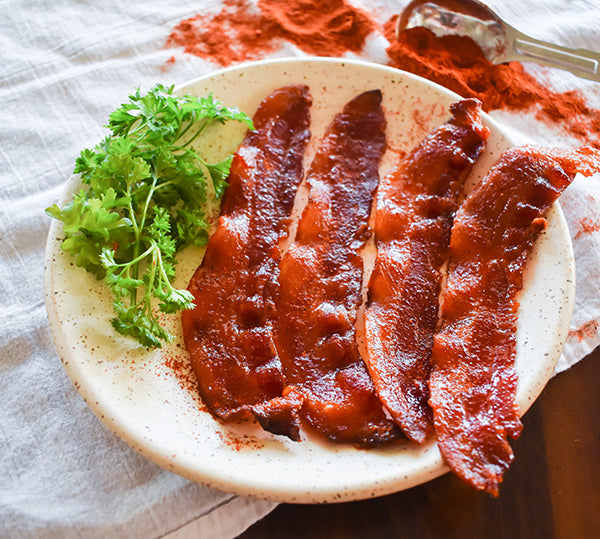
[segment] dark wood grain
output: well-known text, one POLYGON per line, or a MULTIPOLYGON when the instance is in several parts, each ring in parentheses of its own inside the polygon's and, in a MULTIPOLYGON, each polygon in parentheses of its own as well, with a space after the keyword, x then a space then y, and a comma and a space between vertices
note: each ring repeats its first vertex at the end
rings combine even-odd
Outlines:
POLYGON ((475 491, 450 474, 409 490, 371 500, 332 505, 297 505, 283 504, 240 536, 244 539, 348 538, 472 538, 567 538, 571 539, 600 537, 600 347, 569 370, 554 377, 523 419, 524 429, 520 439, 512 443, 516 457, 506 476, 498 499, 475 491))

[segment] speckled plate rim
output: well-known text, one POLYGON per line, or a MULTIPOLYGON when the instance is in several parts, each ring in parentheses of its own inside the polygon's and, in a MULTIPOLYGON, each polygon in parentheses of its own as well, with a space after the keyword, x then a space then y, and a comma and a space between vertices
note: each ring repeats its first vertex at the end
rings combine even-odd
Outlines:
MULTIPOLYGON (((102 317, 109 317, 105 291, 60 250, 60 225, 54 221, 50 228, 46 250, 44 279, 46 308, 55 345, 68 376, 93 412, 123 440, 156 464, 192 480, 232 493, 283 502, 319 503, 349 501, 388 494, 426 482, 448 471, 433 441, 420 447, 404 442, 368 451, 330 444, 305 434, 302 442, 296 443, 264 433, 253 424, 223 425, 212 418, 188 388, 183 388, 165 364, 165 357, 185 362, 180 336, 160 353, 128 348, 128 343, 101 325, 102 317)), ((314 141, 343 102, 357 92, 377 87, 383 90, 390 131, 398 121, 413 131, 398 133, 392 145, 409 147, 446 116, 447 105, 460 97, 444 88, 419 77, 391 68, 357 60, 320 58, 306 59, 293 58, 264 61, 228 68, 194 80, 178 88, 179 93, 204 93, 211 90, 228 104, 235 104, 250 114, 259 101, 273 89, 288 83, 309 83, 313 96, 314 141), (414 114, 394 109, 398 100, 414 114), (431 118, 417 116, 426 109, 431 118), (406 94, 398 98, 394 91, 406 94)), ((517 399, 524 414, 551 377, 565 341, 574 304, 574 262, 569 232, 558 202, 548 216, 549 226, 539 239, 527 266, 519 316, 516 370, 520 373, 517 399)), ((497 123, 486 114, 483 119, 492 131, 488 150, 472 175, 473 183, 512 142, 497 123)), ((180 262, 179 286, 185 286, 199 255, 196 251, 180 262)), ((80 186, 75 176, 68 183, 63 200, 80 186)), ((230 142, 240 142, 242 131, 232 133, 230 142)), ((172 331, 177 332, 177 321, 170 320, 172 331)))

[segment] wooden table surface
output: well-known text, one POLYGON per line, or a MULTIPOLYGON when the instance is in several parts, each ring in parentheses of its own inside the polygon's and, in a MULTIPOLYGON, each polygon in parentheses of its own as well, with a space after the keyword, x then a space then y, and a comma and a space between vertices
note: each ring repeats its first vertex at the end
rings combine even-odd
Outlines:
POLYGON ((475 491, 450 473, 426 484, 399 493, 365 501, 324 505, 281 505, 241 535, 241 539, 308 538, 420 538, 442 537, 487 538, 544 538, 587 539, 600 538, 600 347, 575 366, 551 379, 538 399, 523 418, 524 428, 521 437, 512 443, 516 457, 507 473, 498 499, 475 491))

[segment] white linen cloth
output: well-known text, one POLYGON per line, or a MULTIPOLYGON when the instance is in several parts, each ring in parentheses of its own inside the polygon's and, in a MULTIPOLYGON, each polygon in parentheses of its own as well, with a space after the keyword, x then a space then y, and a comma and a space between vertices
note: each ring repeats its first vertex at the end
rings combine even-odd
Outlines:
MULTIPOLYGON (((108 116, 138 84, 144 90, 159 82, 176 85, 216 69, 217 65, 163 46, 169 33, 185 17, 220 8, 216 0, 126 0, 0 0, 0 389, 3 399, 0 409, 0 537, 160 537, 176 530, 175 536, 228 538, 235 536, 274 507, 273 503, 237 497, 195 484, 162 469, 137 454, 108 429, 89 411, 64 373, 52 343, 43 300, 43 253, 50 220, 42 211, 58 199, 80 150, 101 141, 108 116), (166 67, 171 54, 177 59, 166 67)), ((557 370, 565 369, 600 344, 599 233, 579 234, 583 223, 599 223, 600 181, 577 181, 561 199, 572 231, 577 262, 577 302, 572 334, 557 370)), ((600 8, 595 0, 497 0, 487 2, 518 29, 553 42, 600 51, 600 8)), ((554 145, 574 144, 569 138, 526 115, 497 112, 491 114, 521 138, 554 145)), ((533 68, 559 90, 582 88, 595 108, 600 108, 600 86, 558 71, 533 68)), ((378 0, 355 2, 384 22, 408 2, 378 0)), ((362 58, 385 62, 385 39, 371 39, 362 58)), ((295 47, 284 43, 277 55, 303 55, 295 47)))

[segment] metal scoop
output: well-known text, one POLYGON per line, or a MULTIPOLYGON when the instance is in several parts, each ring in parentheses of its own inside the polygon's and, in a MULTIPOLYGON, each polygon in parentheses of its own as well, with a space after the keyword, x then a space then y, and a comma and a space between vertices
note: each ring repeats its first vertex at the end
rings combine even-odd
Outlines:
POLYGON ((402 30, 418 26, 426 27, 438 35, 456 34, 469 36, 478 43, 487 59, 496 64, 512 61, 528 61, 565 70, 585 79, 600 81, 600 54, 584 49, 573 49, 553 44, 527 36, 505 22, 489 8, 476 0, 413 0, 404 10, 397 20, 396 32, 398 36, 402 30))

